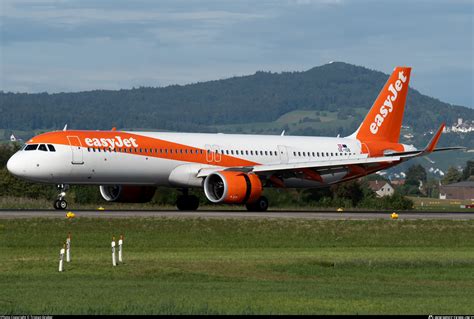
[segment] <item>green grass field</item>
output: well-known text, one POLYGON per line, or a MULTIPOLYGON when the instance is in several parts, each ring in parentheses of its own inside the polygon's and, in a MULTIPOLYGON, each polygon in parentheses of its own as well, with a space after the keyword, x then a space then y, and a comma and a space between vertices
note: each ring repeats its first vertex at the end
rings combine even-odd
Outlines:
POLYGON ((71 220, 56 219, 0 220, 0 314, 339 314, 409 314, 474 313, 474 221, 403 221, 399 220, 347 221, 198 219, 95 219, 80 218, 71 220), (125 234, 124 264, 112 268, 110 244, 111 235, 125 234), (58 253, 69 230, 72 234, 72 261, 63 273, 58 272, 58 253))

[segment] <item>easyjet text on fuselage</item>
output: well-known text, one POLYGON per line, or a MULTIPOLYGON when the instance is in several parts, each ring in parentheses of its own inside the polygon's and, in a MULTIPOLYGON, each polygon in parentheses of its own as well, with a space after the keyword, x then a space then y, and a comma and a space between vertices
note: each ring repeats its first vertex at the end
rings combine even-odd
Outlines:
POLYGON ((115 136, 114 138, 85 138, 84 140, 86 145, 90 147, 106 147, 112 149, 116 148, 117 147, 138 147, 138 144, 136 143, 136 139, 132 137, 128 138, 123 138, 119 136, 115 136))

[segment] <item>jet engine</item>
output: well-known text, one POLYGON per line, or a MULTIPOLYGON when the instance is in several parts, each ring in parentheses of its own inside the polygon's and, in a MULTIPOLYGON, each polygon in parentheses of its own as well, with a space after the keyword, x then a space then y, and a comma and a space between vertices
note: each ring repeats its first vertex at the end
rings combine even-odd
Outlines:
POLYGON ((149 202, 153 197, 156 191, 156 187, 148 186, 141 186, 119 185, 100 185, 100 191, 101 195, 106 201, 111 202, 141 203, 149 202))
POLYGON ((243 172, 229 171, 220 171, 218 172, 214 172, 207 176, 204 182, 204 191, 207 199, 214 203, 241 204, 256 202, 255 201, 260 198, 262 191, 262 185, 258 176, 254 174, 248 174, 243 172))

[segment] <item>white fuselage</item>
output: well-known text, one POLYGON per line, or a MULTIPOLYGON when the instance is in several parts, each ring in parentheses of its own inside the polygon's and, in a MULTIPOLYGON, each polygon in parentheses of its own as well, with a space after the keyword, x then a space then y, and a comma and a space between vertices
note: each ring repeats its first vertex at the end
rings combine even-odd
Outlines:
MULTIPOLYGON (((152 156, 164 151, 161 146, 140 149, 140 154, 121 152, 117 149, 99 150, 87 147, 76 148, 69 145, 54 144, 55 152, 35 150, 31 151, 22 150, 13 156, 9 163, 9 170, 17 176, 40 182, 59 184, 95 184, 104 185, 109 184, 171 186, 184 186, 169 177, 177 167, 190 164, 184 157, 186 150, 172 150, 177 154, 174 159, 152 156), (183 159, 179 159, 182 153, 183 159)), ((201 168, 220 167, 220 157, 224 155, 252 162, 256 165, 330 161, 335 163, 346 159, 367 158, 368 154, 362 154, 359 140, 347 138, 284 136, 232 134, 219 134, 136 132, 128 132, 138 135, 207 150, 206 161, 192 164, 201 168)), ((321 187, 321 183, 302 179, 292 178, 287 183, 287 187, 321 187)), ((333 173, 333 178, 325 179, 325 183, 329 184, 343 177, 333 173)))

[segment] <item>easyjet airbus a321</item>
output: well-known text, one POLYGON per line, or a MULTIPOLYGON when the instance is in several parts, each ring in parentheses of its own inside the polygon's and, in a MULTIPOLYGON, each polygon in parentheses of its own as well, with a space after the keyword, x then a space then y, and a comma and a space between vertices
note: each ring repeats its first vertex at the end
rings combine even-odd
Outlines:
POLYGON ((442 150, 462 149, 458 147, 435 149, 443 129, 442 125, 425 148, 417 151, 413 146, 398 143, 410 77, 411 67, 396 67, 361 125, 352 135, 343 138, 320 137, 215 134, 143 132, 62 130, 38 135, 31 139, 8 161, 7 168, 13 175, 30 181, 57 184, 59 193, 53 207, 64 210, 67 206, 64 196, 69 184, 99 184, 101 196, 107 201, 128 202, 145 202, 151 200, 157 186, 166 186, 179 189, 182 193, 176 203, 179 210, 196 210, 199 204, 198 197, 188 195, 188 188, 203 188, 205 196, 211 203, 242 204, 252 211, 265 211, 268 207, 268 200, 262 195, 263 187, 298 188, 317 188, 350 180, 391 167, 411 158, 442 150))

